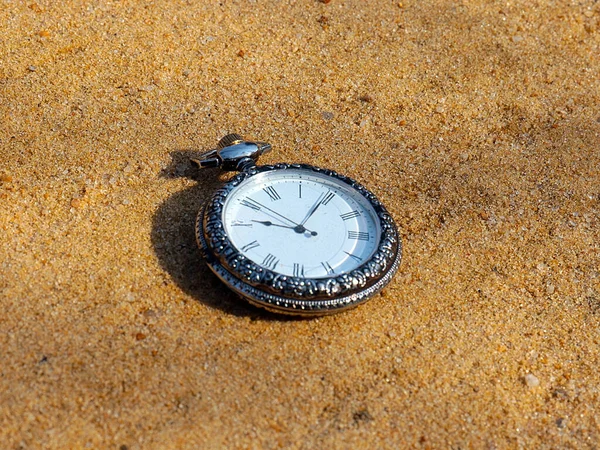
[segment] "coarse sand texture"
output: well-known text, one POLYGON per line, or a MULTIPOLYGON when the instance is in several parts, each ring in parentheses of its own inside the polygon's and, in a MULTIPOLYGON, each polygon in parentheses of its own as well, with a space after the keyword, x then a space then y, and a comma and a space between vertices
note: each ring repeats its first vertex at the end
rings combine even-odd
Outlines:
POLYGON ((595 449, 600 443, 600 1, 389 0, 96 1, 0 0, 0 449, 515 449, 595 449), (297 162, 334 169, 363 183, 380 198, 396 221, 403 241, 403 260, 397 276, 379 295, 354 310, 316 319, 285 319, 247 305, 226 288, 204 264, 194 238, 194 221, 201 204, 231 175, 192 167, 188 157, 213 147, 219 138, 233 131, 274 146, 260 163, 297 162))

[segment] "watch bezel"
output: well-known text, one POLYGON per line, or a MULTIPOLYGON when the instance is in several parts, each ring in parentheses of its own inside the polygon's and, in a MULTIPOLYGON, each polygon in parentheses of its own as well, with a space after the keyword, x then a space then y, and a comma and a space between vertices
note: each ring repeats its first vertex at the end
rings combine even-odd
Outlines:
POLYGON ((305 164, 282 164, 254 166, 236 175, 216 191, 198 215, 196 226, 196 235, 198 244, 203 251, 211 269, 236 292, 257 304, 286 313, 290 308, 299 312, 337 310, 360 303, 381 289, 387 284, 397 269, 401 258, 401 244, 396 226, 391 216, 375 195, 357 181, 331 170, 305 164), (372 206, 379 221, 381 233, 377 248, 371 257, 355 269, 346 273, 326 278, 303 278, 280 274, 263 267, 242 254, 231 242, 225 230, 223 222, 223 209, 228 196, 242 183, 250 178, 269 171, 289 170, 290 169, 305 170, 309 172, 316 172, 336 179, 359 192, 372 206))

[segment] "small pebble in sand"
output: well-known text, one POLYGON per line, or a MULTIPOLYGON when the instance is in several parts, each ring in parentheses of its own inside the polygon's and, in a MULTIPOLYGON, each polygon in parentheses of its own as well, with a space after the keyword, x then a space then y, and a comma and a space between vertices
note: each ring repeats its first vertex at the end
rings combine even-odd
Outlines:
POLYGON ((11 175, 7 174, 0 174, 0 182, 7 183, 8 183, 13 181, 13 177, 11 175))
POLYGON ((322 15, 317 20, 317 22, 324 26, 328 24, 329 20, 330 19, 326 16, 322 15))
POLYGON ((538 387, 540 383, 539 379, 534 375, 530 373, 525 375, 524 379, 525 383, 528 387, 533 388, 538 387))
POLYGON ((33 65, 30 65, 28 68, 29 71, 34 72, 37 70, 37 67, 33 65))
POLYGON ((368 410, 364 409, 359 411, 358 411, 353 414, 353 418, 356 423, 361 422, 369 422, 375 419, 373 417, 368 410))
POLYGON ((324 120, 332 120, 334 116, 335 115, 331 112, 325 111, 321 113, 324 120))

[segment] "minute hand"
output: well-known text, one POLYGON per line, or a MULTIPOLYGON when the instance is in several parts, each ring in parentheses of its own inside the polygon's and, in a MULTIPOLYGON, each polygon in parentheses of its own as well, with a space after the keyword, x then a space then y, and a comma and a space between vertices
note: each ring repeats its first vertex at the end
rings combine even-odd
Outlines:
POLYGON ((311 208, 304 219, 303 220, 300 225, 304 225, 307 221, 315 212, 322 203, 325 196, 325 195, 326 194, 322 193, 321 194, 315 203, 311 208))

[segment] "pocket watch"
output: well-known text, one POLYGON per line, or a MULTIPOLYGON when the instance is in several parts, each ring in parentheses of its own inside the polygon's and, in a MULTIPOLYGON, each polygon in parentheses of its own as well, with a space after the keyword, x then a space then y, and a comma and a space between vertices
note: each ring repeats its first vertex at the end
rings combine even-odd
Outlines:
POLYGON ((220 140, 216 149, 202 154, 192 161, 202 168, 218 167, 223 170, 240 172, 215 191, 197 215, 196 230, 197 242, 209 267, 229 288, 254 305, 279 313, 309 316, 331 314, 348 309, 363 303, 387 285, 399 267, 401 256, 401 241, 393 219, 375 195, 354 180, 330 170, 303 164, 256 165, 259 156, 272 149, 269 143, 245 141, 239 134, 230 134, 220 140))

